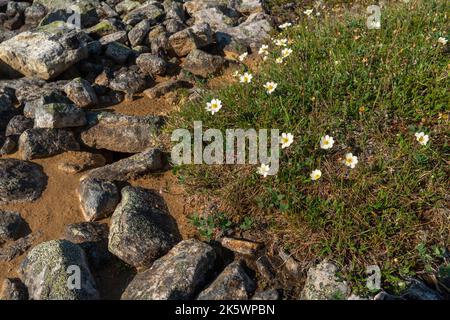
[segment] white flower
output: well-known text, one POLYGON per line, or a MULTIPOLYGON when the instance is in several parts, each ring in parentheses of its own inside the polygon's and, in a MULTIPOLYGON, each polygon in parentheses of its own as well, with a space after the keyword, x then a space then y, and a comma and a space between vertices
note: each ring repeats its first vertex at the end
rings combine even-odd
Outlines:
POLYGON ((288 147, 293 143, 294 137, 291 133, 282 133, 282 135, 280 141, 282 149, 284 149, 288 147))
POLYGON ((242 62, 247 58, 248 54, 247 52, 244 53, 239 56, 239 61, 242 62))
POLYGON ((277 57, 279 58, 276 58, 275 62, 278 64, 282 64, 284 61, 282 57, 277 57))
POLYGON ((237 70, 233 72, 232 76, 236 78, 237 77, 239 76, 239 70, 238 72, 237 70))
POLYGON ((285 37, 284 39, 276 39, 274 42, 276 46, 283 47, 287 46, 288 41, 285 37))
POLYGON ((324 135, 320 140, 320 147, 323 149, 331 149, 333 147, 334 141, 333 137, 331 137, 327 135, 324 135))
POLYGON ((263 176, 264 178, 267 177, 268 173, 269 173, 270 167, 268 165, 262 164, 261 164, 262 165, 258 168, 257 173, 263 176))
POLYGON ((427 135, 423 132, 418 132, 416 133, 415 134, 416 140, 422 145, 426 145, 429 140, 429 136, 427 135))
POLYGON ((269 46, 267 45, 262 45, 258 52, 259 55, 268 55, 268 50, 269 46))
POLYGON ((283 58, 286 58, 292 54, 293 50, 289 48, 286 48, 282 50, 281 54, 283 58))
POLYGON ((305 10, 304 13, 305 15, 310 16, 312 14, 313 10, 314 9, 307 9, 309 10, 305 10))
POLYGON ((354 157, 352 153, 348 153, 345 155, 345 159, 344 161, 345 165, 353 169, 356 165, 358 162, 358 160, 356 156, 355 155, 354 157))
POLYGON ((315 181, 321 178, 322 174, 321 170, 317 169, 315 170, 313 170, 310 175, 311 179, 311 180, 315 181))
POLYGON ((439 43, 443 45, 446 45, 448 41, 447 39, 443 37, 439 37, 438 42, 439 43))
POLYGON ((287 22, 279 26, 280 29, 286 29, 292 26, 292 23, 287 22))
POLYGON ((212 99, 211 102, 208 102, 206 107, 206 111, 212 112, 211 113, 211 114, 215 114, 217 112, 222 108, 222 104, 221 100, 216 99, 212 99))
POLYGON ((263 57, 263 61, 267 61, 268 57, 268 55, 264 55, 263 57))
POLYGON ((277 87, 278 84, 274 82, 268 82, 264 85, 264 89, 265 88, 267 93, 270 94, 274 92, 277 87))
POLYGON ((244 73, 244 74, 240 76, 240 82, 243 83, 251 83, 252 79, 253 79, 253 75, 249 73, 245 72, 247 73, 244 73))

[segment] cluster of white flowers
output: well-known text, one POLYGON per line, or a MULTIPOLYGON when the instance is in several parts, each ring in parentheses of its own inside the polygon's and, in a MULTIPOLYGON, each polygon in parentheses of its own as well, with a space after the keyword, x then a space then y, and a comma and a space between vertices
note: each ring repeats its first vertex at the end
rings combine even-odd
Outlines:
POLYGON ((448 41, 447 39, 443 37, 439 37, 438 42, 439 43, 445 46, 446 45, 448 41))
POLYGON ((279 24, 279 28, 283 30, 288 28, 292 26, 292 23, 288 22, 285 23, 280 25, 279 24))

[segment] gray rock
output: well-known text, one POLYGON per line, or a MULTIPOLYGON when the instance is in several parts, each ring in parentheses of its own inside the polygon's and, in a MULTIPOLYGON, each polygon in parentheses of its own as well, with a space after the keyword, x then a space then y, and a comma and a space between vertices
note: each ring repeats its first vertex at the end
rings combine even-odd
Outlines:
POLYGON ((35 110, 35 128, 61 128, 78 127, 86 125, 87 121, 86 120, 85 112, 81 109, 72 104, 53 103, 51 104, 47 104, 40 107, 35 110))
POLYGON ((278 291, 273 289, 269 289, 264 291, 256 292, 253 296, 251 300, 262 300, 266 301, 271 300, 278 300, 280 299, 280 295, 278 291))
POLYGON ((76 78, 66 85, 65 92, 70 100, 74 102, 78 107, 85 108, 93 106, 98 103, 98 99, 96 94, 94 90, 89 82, 81 78, 76 78))
POLYGON ((25 222, 22 218, 19 213, 15 212, 5 211, 0 210, 0 244, 7 241, 19 239, 21 228, 25 226, 25 222))
POLYGON ((224 58, 220 56, 212 55, 201 50, 195 49, 187 56, 185 62, 184 60, 183 68, 188 71, 195 75, 200 76, 206 78, 213 75, 217 74, 222 68, 225 62, 224 58))
POLYGON ((70 29, 64 22, 56 22, 49 25, 38 28, 32 31, 24 32, 0 44, 0 59, 14 69, 29 77, 35 77, 46 80, 56 77, 69 68, 77 62, 88 57, 86 36, 83 32, 76 29, 70 29))
POLYGON ((11 300, 9 301, 18 300, 28 300, 28 291, 26 287, 21 281, 20 279, 16 278, 6 278, 3 282, 2 286, 2 290, 0 292, 0 300, 11 300))
POLYGON ((145 90, 144 93, 148 98, 152 99, 161 97, 168 93, 181 88, 187 88, 191 86, 189 82, 181 80, 170 80, 168 81, 162 82, 158 84, 152 88, 145 90))
POLYGON ((230 0, 191 0, 185 2, 184 6, 186 10, 191 16, 196 12, 204 9, 213 8, 223 9, 223 10, 227 9, 228 5, 230 4, 230 0))
POLYGON ((153 25, 157 23, 161 19, 164 17, 164 9, 160 3, 156 1, 147 1, 142 5, 126 14, 123 18, 123 20, 125 23, 133 26, 145 19, 149 21, 153 25))
POLYGON ((81 133, 81 138, 84 144, 93 148, 100 149, 105 149, 113 151, 129 153, 137 153, 143 151, 152 145, 155 141, 155 136, 163 123, 163 118, 156 116, 131 116, 107 112, 102 112, 98 113, 90 113, 89 120, 90 127, 81 133))
POLYGON ((198 24, 184 30, 178 32, 174 34, 169 37, 169 42, 173 51, 174 51, 177 56, 182 57, 187 55, 195 49, 202 48, 212 43, 213 41, 213 33, 210 26, 207 24, 198 24))
POLYGON ((177 20, 183 23, 186 19, 186 17, 184 9, 183 4, 179 2, 168 0, 170 1, 166 1, 163 3, 164 9, 166 12, 166 20, 170 19, 177 20))
POLYGON ((31 6, 26 8, 24 13, 25 19, 25 24, 35 27, 39 25, 40 21, 44 18, 46 14, 46 10, 45 7, 38 3, 33 3, 31 6))
POLYGON ((32 163, 14 159, 0 159, 0 204, 14 203, 34 201, 41 195, 46 183, 46 178, 40 166, 32 163))
POLYGON ((137 8, 141 5, 139 1, 125 0, 120 2, 115 6, 115 8, 116 12, 120 14, 126 14, 137 8))
POLYGON ((108 216, 113 213, 120 200, 119 190, 113 182, 96 179, 85 179, 80 182, 78 190, 78 194, 83 215, 86 221, 94 221, 108 216))
POLYGON ((149 39, 151 52, 155 55, 165 54, 170 50, 169 35, 164 27, 161 26, 157 26, 156 28, 149 33, 149 39))
POLYGON ((10 120, 15 116, 19 114, 19 113, 16 108, 13 107, 11 102, 9 98, 4 94, 0 94, 0 132, 4 131, 10 120))
POLYGON ((116 42, 126 45, 126 44, 128 40, 127 32, 125 31, 118 31, 111 34, 106 35, 101 38, 100 39, 100 43, 104 46, 106 46, 111 43, 116 42))
POLYGON ((332 300, 345 299, 350 292, 348 287, 345 281, 341 281, 337 276, 338 268, 333 264, 325 260, 314 267, 312 267, 308 270, 306 282, 302 292, 302 298, 306 300, 332 300))
POLYGON ((111 59, 116 63, 120 65, 121 65, 125 64, 129 57, 132 53, 133 52, 131 49, 124 45, 120 43, 116 42, 112 42, 107 45, 105 52, 105 56, 111 59))
POLYGON ((216 32, 216 40, 219 47, 226 52, 236 53, 239 54, 249 48, 255 51, 270 38, 270 34, 272 30, 271 24, 267 15, 260 13, 256 13, 249 16, 245 22, 235 27, 226 28, 216 32))
MULTIPOLYGON (((100 0, 37 0, 33 2, 43 5, 49 13, 41 23, 42 24, 46 24, 51 23, 55 21, 69 21, 69 18, 73 15, 75 11, 80 15, 80 19, 81 27, 85 28, 96 24, 99 20, 96 9, 100 6, 100 0)), ((76 23, 74 21, 70 23, 76 23)))
POLYGON ((255 264, 259 273, 267 280, 270 281, 274 279, 275 277, 273 267, 270 261, 267 256, 263 255, 256 260, 255 264))
POLYGON ((5 131, 5 136, 20 136, 25 130, 33 128, 34 123, 33 119, 28 118, 22 115, 19 115, 12 117, 8 124, 5 131))
POLYGON ((141 55, 136 59, 136 63, 144 74, 151 75, 164 75, 167 69, 167 64, 165 60, 155 55, 146 53, 141 55))
POLYGON ((112 181, 126 181, 134 177, 144 174, 160 171, 163 167, 162 152, 158 149, 153 149, 151 148, 143 152, 102 167, 88 171, 81 179, 89 178, 89 177, 112 181))
POLYGON ((0 149, 0 155, 12 154, 16 152, 17 150, 17 137, 13 137, 9 136, 11 137, 6 137, 4 142, 0 149))
POLYGON ((260 12, 264 12, 265 8, 264 7, 264 1, 262 0, 237 0, 236 3, 235 8, 240 12, 246 14, 250 14, 260 12))
POLYGON ((25 130, 19 138, 19 152, 24 160, 28 160, 47 157, 67 151, 76 151, 80 149, 80 146, 72 132, 62 129, 36 128, 25 130))
POLYGON ((183 30, 187 28, 187 27, 184 23, 179 20, 175 19, 167 19, 169 20, 165 20, 163 24, 166 29, 167 32, 171 35, 178 32, 183 30))
POLYGON ((136 275, 126 289, 122 296, 123 300, 180 300, 193 299, 198 292, 208 280, 208 275, 213 269, 216 256, 213 248, 205 243, 192 239, 182 241, 177 245, 165 256, 155 261, 151 267, 145 271, 136 275))
POLYGON ((127 186, 122 189, 122 198, 121 202, 114 212, 112 217, 109 238, 109 251, 127 263, 139 269, 148 268, 154 261, 168 252, 181 239, 177 229, 176 224, 173 219, 168 213, 164 202, 155 192, 141 188, 127 186))
POLYGON ((66 152, 66 155, 62 161, 58 165, 58 169, 66 173, 71 174, 75 174, 86 170, 104 166, 106 164, 106 160, 104 156, 100 154, 91 153, 89 152, 75 151, 66 152))
POLYGON ((99 298, 95 282, 90 272, 85 254, 82 248, 78 245, 65 240, 52 240, 38 245, 29 252, 19 268, 19 272, 23 281, 28 288, 30 299, 37 300, 90 300, 99 298), (80 285, 79 288, 71 275, 76 275, 77 268, 80 273, 80 285))
POLYGON ((41 236, 42 232, 38 232, 34 234, 29 234, 26 236, 19 239, 0 248, 0 262, 8 262, 21 255, 27 250, 31 247, 34 241, 41 236))
POLYGON ((236 261, 228 265, 211 285, 199 294, 197 300, 247 300, 250 294, 255 290, 256 286, 254 282, 246 273, 240 261, 236 261))
POLYGON ((132 47, 134 47, 141 44, 143 41, 147 36, 150 30, 151 26, 151 24, 149 20, 143 20, 137 24, 132 28, 128 34, 128 38, 132 47))
POLYGON ((408 282, 408 287, 405 292, 400 297, 407 300, 443 300, 443 297, 439 293, 425 285, 423 282, 416 279, 410 279, 408 282))
POLYGON ((108 19, 106 19, 101 21, 95 25, 86 30, 87 33, 91 36, 97 38, 110 35, 117 32, 122 31, 123 31, 124 27, 122 23, 119 20, 112 18, 108 19))
POLYGON ((110 80, 109 86, 112 90, 121 91, 127 94, 131 94, 131 95, 135 93, 140 92, 146 88, 147 82, 143 75, 142 75, 137 72, 137 68, 131 68, 129 69, 123 68, 118 71, 114 73, 114 78, 110 80))
POLYGON ((196 24, 206 23, 210 25, 211 29, 215 31, 224 29, 236 26, 238 21, 237 17, 230 17, 225 15, 223 11, 216 7, 215 7, 205 9, 197 11, 193 15, 196 24))

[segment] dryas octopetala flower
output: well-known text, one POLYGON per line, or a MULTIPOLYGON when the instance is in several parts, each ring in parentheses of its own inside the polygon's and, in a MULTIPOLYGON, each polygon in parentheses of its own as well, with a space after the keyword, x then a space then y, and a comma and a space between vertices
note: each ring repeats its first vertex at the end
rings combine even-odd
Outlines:
POLYGON ((267 82, 264 86, 265 89, 268 94, 272 94, 276 89, 278 84, 274 82, 267 82))
POLYGON ((416 140, 422 145, 426 145, 427 144, 429 140, 429 136, 427 135, 423 132, 419 132, 415 133, 416 140))
POLYGON ((448 41, 447 39, 443 37, 439 37, 438 42, 439 43, 443 45, 446 45, 448 41))
POLYGON ((268 52, 269 46, 267 45, 262 45, 258 52, 259 55, 267 55, 270 53, 268 52))
POLYGON ((353 169, 356 165, 358 162, 358 160, 356 156, 355 157, 352 153, 348 153, 345 155, 344 164, 347 166, 353 169))
POLYGON ((308 16, 308 17, 313 13, 313 9, 308 9, 304 11, 304 14, 308 16))
POLYGON ((274 42, 276 46, 283 47, 287 46, 288 42, 288 39, 284 38, 285 39, 276 39, 274 42))
POLYGON ((288 22, 285 23, 280 25, 279 28, 282 29, 286 29, 292 26, 292 23, 288 22))
POLYGON ((253 75, 249 73, 245 72, 247 73, 244 73, 244 74, 240 76, 240 82, 243 83, 251 83, 252 79, 253 79, 253 75))
POLYGON ((264 178, 267 177, 268 174, 270 170, 270 167, 269 166, 265 164, 261 164, 261 166, 257 169, 257 173, 263 176, 264 178))
POLYGON ((284 149, 288 147, 293 143, 294 137, 291 133, 282 133, 280 140, 281 145, 282 149, 284 149))
POLYGON ((287 58, 288 57, 292 54, 293 50, 289 48, 286 48, 282 50, 281 54, 283 58, 287 58))
POLYGON ((276 58, 275 62, 278 64, 282 64, 284 61, 285 60, 281 57, 277 57, 279 58, 276 58))
POLYGON ((310 175, 312 181, 315 181, 321 178, 322 174, 321 170, 317 169, 316 169, 312 171, 310 175))
POLYGON ((242 54, 241 54, 238 59, 239 59, 240 62, 242 62, 248 57, 248 53, 246 52, 242 54))
POLYGON ((217 112, 222 108, 222 104, 221 100, 216 99, 212 99, 211 101, 207 103, 206 110, 207 111, 214 115, 217 112))
POLYGON ((334 143, 334 139, 328 135, 324 135, 320 140, 320 147, 323 149, 331 149, 333 147, 334 143))

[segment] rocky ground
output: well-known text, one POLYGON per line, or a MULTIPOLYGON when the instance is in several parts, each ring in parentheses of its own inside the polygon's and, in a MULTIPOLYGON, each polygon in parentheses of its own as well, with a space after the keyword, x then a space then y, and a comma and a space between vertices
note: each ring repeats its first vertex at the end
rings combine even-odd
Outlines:
MULTIPOLYGON (((299 271, 299 263, 279 250, 275 259, 267 256, 268 249, 261 243, 224 236, 220 241, 207 243, 194 239, 194 232, 186 222, 187 207, 199 205, 181 191, 172 175, 160 134, 181 88, 188 99, 196 99, 204 92, 197 85, 199 79, 209 79, 237 63, 235 58, 244 52, 252 53, 269 40, 274 27, 274 19, 259 0, 229 0, 154 1, 112 0, 101 1, 41 0, 17 2, 0 0, 0 192, 0 278, 3 282, 2 299, 269 299, 288 297, 290 288, 280 278, 296 279, 299 271), (68 287, 73 265, 81 270, 81 288, 68 287), (80 13, 81 28, 74 27, 73 11, 67 10, 75 3, 80 13)), ((326 260, 310 270, 301 294, 304 299, 354 298, 345 282, 339 281, 337 267, 326 260)), ((440 298, 438 294, 417 282, 415 297, 440 298)))

